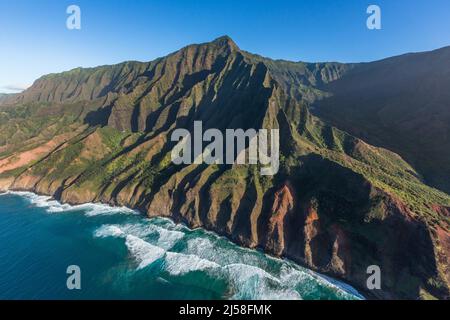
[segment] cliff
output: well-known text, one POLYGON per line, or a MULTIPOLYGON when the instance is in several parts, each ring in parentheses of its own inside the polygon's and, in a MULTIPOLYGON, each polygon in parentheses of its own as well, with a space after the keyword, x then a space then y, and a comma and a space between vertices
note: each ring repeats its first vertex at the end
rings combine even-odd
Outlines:
POLYGON ((253 248, 258 247, 273 255, 287 257, 301 264, 347 281, 370 296, 380 298, 449 298, 450 196, 425 184, 420 172, 391 151, 373 146, 325 123, 310 113, 308 107, 311 103, 328 95, 323 86, 339 79, 352 70, 355 65, 292 63, 267 59, 244 52, 227 36, 208 43, 188 46, 172 54, 148 63, 128 62, 113 66, 74 70, 42 77, 29 89, 8 99, 0 109, 0 190, 28 190, 49 195, 68 203, 100 202, 137 208, 151 216, 164 216, 225 235, 241 245, 253 248), (178 128, 193 130, 193 121, 202 121, 204 129, 261 128, 276 128, 280 130, 281 164, 276 176, 260 176, 259 165, 176 165, 171 162, 170 153, 174 145, 170 140, 171 133, 178 128), (382 269, 382 290, 369 291, 366 287, 367 267, 376 264, 382 269))

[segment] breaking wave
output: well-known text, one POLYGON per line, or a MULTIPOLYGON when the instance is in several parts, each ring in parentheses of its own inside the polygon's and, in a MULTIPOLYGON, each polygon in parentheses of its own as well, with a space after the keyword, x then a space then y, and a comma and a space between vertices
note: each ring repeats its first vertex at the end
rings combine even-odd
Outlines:
POLYGON ((57 213, 75 211, 83 211, 86 216, 107 215, 113 215, 121 213, 124 214, 140 214, 135 210, 133 210, 126 207, 114 207, 103 204, 93 203, 89 203, 78 205, 72 205, 60 203, 49 196, 44 196, 35 194, 31 192, 17 191, 9 191, 3 194, 11 194, 20 196, 28 200, 33 206, 44 208, 47 212, 52 213, 57 213))
POLYGON ((167 219, 159 218, 143 219, 140 223, 116 225, 103 225, 94 231, 94 236, 100 238, 111 237, 125 239, 125 245, 137 263, 136 270, 140 270, 152 265, 160 260, 162 272, 173 281, 177 281, 177 277, 184 276, 198 271, 206 277, 226 282, 227 287, 226 299, 294 299, 313 298, 316 293, 322 291, 324 296, 329 295, 342 299, 363 299, 356 290, 337 281, 331 281, 327 278, 287 261, 273 258, 256 251, 239 247, 220 237, 209 232, 197 230, 193 231, 183 226, 177 225, 167 219), (179 246, 178 253, 172 250, 175 246, 179 246))
POLYGON ((130 251, 139 262, 138 269, 143 268, 151 264, 165 255, 165 250, 149 243, 139 238, 132 235, 126 235, 126 245, 130 251))
POLYGON ((258 251, 240 247, 213 233, 200 229, 193 230, 165 218, 146 218, 134 216, 139 212, 126 208, 91 203, 79 205, 62 204, 47 196, 41 196, 28 192, 7 192, 25 198, 32 206, 43 209, 50 214, 74 212, 83 214, 92 226, 90 237, 96 239, 99 246, 108 246, 108 250, 118 251, 121 247, 128 255, 120 259, 127 259, 126 270, 121 269, 117 277, 123 280, 124 274, 131 277, 143 277, 144 283, 147 275, 156 278, 163 283, 178 284, 203 288, 210 291, 214 289, 221 298, 230 299, 364 299, 353 287, 321 275, 286 260, 276 259, 258 251))

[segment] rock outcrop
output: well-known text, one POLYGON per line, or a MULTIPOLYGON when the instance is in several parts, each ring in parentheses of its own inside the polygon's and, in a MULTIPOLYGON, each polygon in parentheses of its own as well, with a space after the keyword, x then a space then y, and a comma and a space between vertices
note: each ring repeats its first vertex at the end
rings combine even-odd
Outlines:
POLYGON ((268 60, 242 51, 227 36, 209 43, 189 46, 166 57, 147 63, 129 62, 113 66, 74 70, 41 78, 29 90, 9 98, 0 109, 0 190, 27 190, 49 195, 67 203, 101 202, 135 208, 152 216, 166 216, 194 227, 202 227, 226 236, 244 246, 263 249, 270 254, 289 258, 303 265, 347 281, 373 298, 449 298, 449 224, 450 196, 424 184, 420 173, 396 154, 386 149, 378 148, 324 123, 308 111, 310 102, 326 95, 320 88, 349 72, 355 66, 338 64, 299 64, 268 60), (192 131, 194 121, 202 121, 204 129, 263 128, 280 130, 280 172, 274 176, 260 176, 259 165, 175 165, 169 156, 174 144, 169 138, 174 129, 183 128, 192 131), (367 268, 371 265, 381 266, 382 288, 371 292, 366 288, 367 268))

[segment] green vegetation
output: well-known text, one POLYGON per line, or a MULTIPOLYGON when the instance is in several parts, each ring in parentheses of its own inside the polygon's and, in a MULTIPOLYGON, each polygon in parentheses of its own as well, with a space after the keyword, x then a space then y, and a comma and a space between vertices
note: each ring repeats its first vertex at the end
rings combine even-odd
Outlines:
MULTIPOLYGON (((227 37, 208 44, 192 45, 166 57, 148 63, 132 62, 86 69, 78 68, 64 73, 45 76, 38 80, 36 87, 24 92, 13 106, 0 106, 0 159, 15 163, 21 153, 51 143, 52 147, 38 159, 33 158, 25 165, 8 170, 0 170, 0 178, 15 177, 21 187, 40 190, 73 202, 98 201, 130 205, 157 214, 171 215, 195 226, 203 225, 226 234, 248 246, 261 246, 278 254, 287 252, 297 258, 311 250, 315 260, 326 260, 328 252, 319 246, 341 250, 338 234, 345 234, 352 246, 352 271, 367 263, 398 263, 392 257, 406 245, 414 249, 414 243, 400 243, 387 218, 399 211, 407 218, 397 220, 399 231, 421 236, 421 243, 428 241, 424 234, 431 236, 429 246, 424 245, 405 259, 411 259, 400 267, 415 270, 404 275, 395 274, 388 281, 389 289, 404 298, 413 291, 423 297, 443 296, 448 284, 442 275, 446 267, 441 261, 434 260, 435 254, 445 255, 435 235, 437 226, 447 231, 450 219, 445 213, 450 204, 450 195, 427 184, 427 173, 390 150, 376 147, 328 124, 309 111, 312 104, 329 99, 328 85, 362 66, 334 63, 298 63, 268 59, 242 51, 227 37), (281 136, 280 170, 276 176, 260 176, 260 166, 240 165, 232 166, 220 165, 173 165, 170 155, 173 145, 169 137, 174 128, 190 128, 194 120, 200 120, 209 128, 279 128, 281 136), (294 213, 286 212, 286 221, 270 221, 274 195, 286 183, 291 184, 295 206, 294 213), (311 207, 317 212, 320 228, 313 223, 306 228, 303 221, 311 207), (413 233, 420 229, 409 230, 408 220, 420 222, 427 230, 423 233, 413 233), (314 236, 319 235, 316 251, 306 247, 307 236, 314 236), (386 247, 383 243, 391 240, 395 242, 386 247), (285 235, 279 234, 280 228, 285 228, 285 235)), ((329 265, 337 259, 345 259, 346 251, 341 256, 312 267, 328 272, 329 265)), ((363 124, 368 133, 373 131, 367 119, 363 124)), ((407 149, 406 159, 416 150, 407 149)))

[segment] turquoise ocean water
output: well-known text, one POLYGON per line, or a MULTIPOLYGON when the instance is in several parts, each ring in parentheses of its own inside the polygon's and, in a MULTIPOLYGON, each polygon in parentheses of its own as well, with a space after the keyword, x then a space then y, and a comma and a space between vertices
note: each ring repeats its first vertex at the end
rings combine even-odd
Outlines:
POLYGON ((260 252, 239 247, 226 239, 201 229, 193 230, 163 218, 149 219, 138 213, 126 208, 115 208, 97 204, 74 206, 59 203, 49 198, 29 193, 0 193, 0 299, 360 299, 358 292, 349 286, 301 267, 291 262, 270 257, 260 252), (66 284, 67 277, 66 270, 69 265, 78 265, 81 270, 81 290, 68 290, 66 284))

